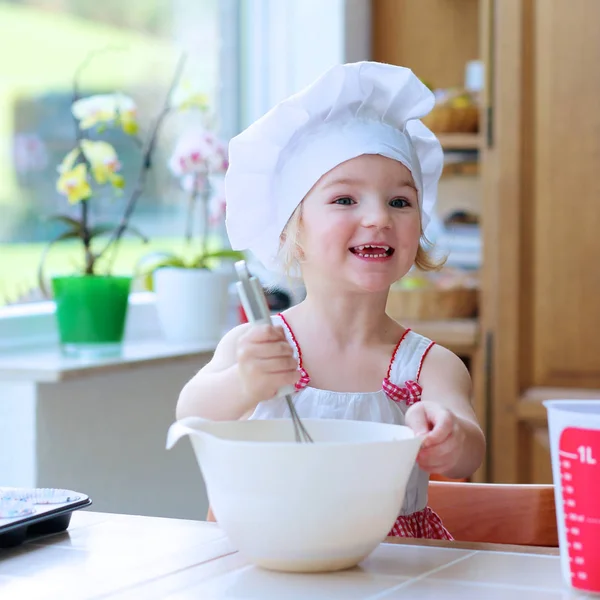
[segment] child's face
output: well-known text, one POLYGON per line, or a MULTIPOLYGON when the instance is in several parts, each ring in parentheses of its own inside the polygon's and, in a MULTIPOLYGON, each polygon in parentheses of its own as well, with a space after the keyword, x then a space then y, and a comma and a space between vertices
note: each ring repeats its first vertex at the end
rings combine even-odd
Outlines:
POLYGON ((410 171, 399 162, 379 155, 363 155, 342 163, 323 176, 315 185, 303 201, 300 239, 303 250, 303 273, 307 282, 317 276, 323 276, 328 281, 366 291, 383 291, 408 272, 414 262, 420 238, 421 228, 417 191, 410 171))

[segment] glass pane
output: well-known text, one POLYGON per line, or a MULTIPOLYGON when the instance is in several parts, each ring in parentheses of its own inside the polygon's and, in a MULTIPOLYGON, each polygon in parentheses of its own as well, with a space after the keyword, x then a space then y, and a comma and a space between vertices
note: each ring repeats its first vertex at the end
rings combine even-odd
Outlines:
MULTIPOLYGON (((143 143, 163 106, 182 51, 188 55, 181 82, 207 95, 211 123, 218 124, 219 60, 220 33, 218 0, 0 0, 0 306, 17 300, 38 299, 36 272, 41 254, 47 243, 65 229, 64 223, 47 221, 50 214, 79 216, 80 204, 71 205, 57 190, 57 167, 75 143, 75 127, 71 109, 74 75, 85 59, 90 59, 80 75, 80 96, 120 92, 131 97, 137 105, 140 128, 138 142, 143 143)), ((164 121, 143 193, 130 223, 151 239, 147 246, 132 234, 124 237, 115 260, 113 272, 120 275, 129 272, 139 257, 152 249, 180 248, 185 226, 186 193, 167 166, 179 134, 200 118, 200 112, 172 113, 164 121)), ((120 197, 109 187, 95 188, 88 218, 98 224, 117 222, 133 189, 138 183, 142 155, 135 138, 114 127, 89 136, 110 142, 117 151, 126 185, 120 197)), ((68 241, 55 245, 48 258, 48 273, 69 273, 82 263, 83 255, 79 241, 68 241)), ((98 239, 99 247, 107 240, 98 239)))

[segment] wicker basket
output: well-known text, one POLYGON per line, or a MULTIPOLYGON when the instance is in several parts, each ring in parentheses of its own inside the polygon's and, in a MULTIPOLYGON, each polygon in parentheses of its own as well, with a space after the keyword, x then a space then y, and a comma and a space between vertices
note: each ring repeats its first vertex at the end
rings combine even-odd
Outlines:
POLYGON ((477 313, 478 303, 478 289, 462 287, 448 289, 432 288, 408 289, 391 289, 388 296, 386 311, 389 316, 397 320, 405 319, 412 320, 441 320, 473 317, 477 313))
POLYGON ((479 109, 476 105, 458 108, 452 107, 448 105, 441 104, 434 107, 431 112, 422 118, 422 122, 434 133, 476 133, 479 128, 479 109))

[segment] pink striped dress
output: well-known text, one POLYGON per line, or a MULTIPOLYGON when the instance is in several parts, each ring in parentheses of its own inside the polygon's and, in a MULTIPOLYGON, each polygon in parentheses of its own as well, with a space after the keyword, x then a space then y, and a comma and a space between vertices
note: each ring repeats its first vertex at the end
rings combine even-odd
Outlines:
MULTIPOLYGON (((289 325, 282 314, 272 318, 274 323, 283 325, 288 340, 293 346, 302 377, 296 386, 298 391, 294 398, 295 407, 300 416, 306 418, 333 418, 374 421, 387 423, 404 424, 404 415, 409 406, 421 399, 422 389, 418 381, 424 358, 435 342, 408 329, 395 347, 380 391, 363 393, 337 392, 310 387, 310 377, 303 365, 301 350, 289 325)), ((440 517, 427 505, 429 474, 415 465, 409 480, 403 505, 399 515, 390 532, 390 536, 449 540, 453 539, 442 523, 440 517)), ((284 399, 276 398, 258 404, 250 419, 279 418, 290 416, 284 399)))

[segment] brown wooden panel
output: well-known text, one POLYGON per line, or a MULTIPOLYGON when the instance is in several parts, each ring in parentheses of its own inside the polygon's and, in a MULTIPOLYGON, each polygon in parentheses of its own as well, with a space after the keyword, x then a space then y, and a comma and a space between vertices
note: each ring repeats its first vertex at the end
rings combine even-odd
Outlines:
POLYGON ((450 533, 459 541, 467 541, 544 546, 558 546, 554 493, 553 486, 503 485, 462 483, 431 482, 429 486, 429 505, 439 514, 450 533))
POLYGON ((493 142, 484 146, 482 153, 483 200, 484 270, 481 308, 482 324, 482 338, 487 341, 485 362, 490 364, 488 383, 488 400, 491 435, 488 441, 490 481, 501 483, 514 483, 518 481, 517 466, 520 460, 518 452, 518 422, 514 409, 520 394, 520 373, 523 362, 521 351, 524 331, 523 324, 521 277, 522 253, 520 232, 523 228, 521 186, 522 168, 521 144, 528 125, 522 119, 521 108, 524 104, 525 91, 523 85, 524 71, 523 41, 529 26, 521 0, 505 0, 498 2, 486 0, 484 4, 483 33, 487 69, 490 85, 486 95, 492 110, 493 142))
POLYGON ((549 441, 549 436, 547 427, 533 427, 531 431, 532 441, 531 473, 528 479, 531 483, 540 484, 549 484, 553 483, 553 479, 550 450, 549 441))
POLYGON ((549 454, 545 442, 545 410, 531 398, 519 403, 525 389, 600 389, 600 308, 600 271, 595 263, 600 251, 600 179, 597 172, 600 161, 600 113, 597 109, 600 81, 594 74, 600 57, 600 41, 595 26, 600 20, 600 2, 593 0, 505 0, 493 3, 494 59, 488 71, 494 85, 490 98, 493 109, 494 138, 492 147, 483 149, 484 216, 483 336, 493 333, 493 363, 491 403, 492 427, 491 451, 492 481, 549 482, 551 478, 549 454))
POLYGON ((465 65, 470 60, 479 59, 479 0, 372 0, 372 56, 374 60, 410 67, 421 78, 430 82, 437 87, 463 86, 465 65))
POLYGON ((519 478, 520 483, 539 484, 552 484, 553 480, 548 430, 546 424, 538 421, 532 422, 521 422, 519 425, 519 454, 521 458, 518 466, 519 478))
POLYGON ((532 284, 536 307, 532 312, 534 331, 534 360, 533 385, 599 388, 600 384, 600 269, 597 264, 600 253, 600 113, 598 109, 600 94, 600 79, 597 75, 600 58, 600 37, 597 32, 600 21, 600 2, 596 0, 537 0, 535 15, 535 133, 534 188, 535 226, 532 232, 533 256, 523 258, 534 263, 532 284))

